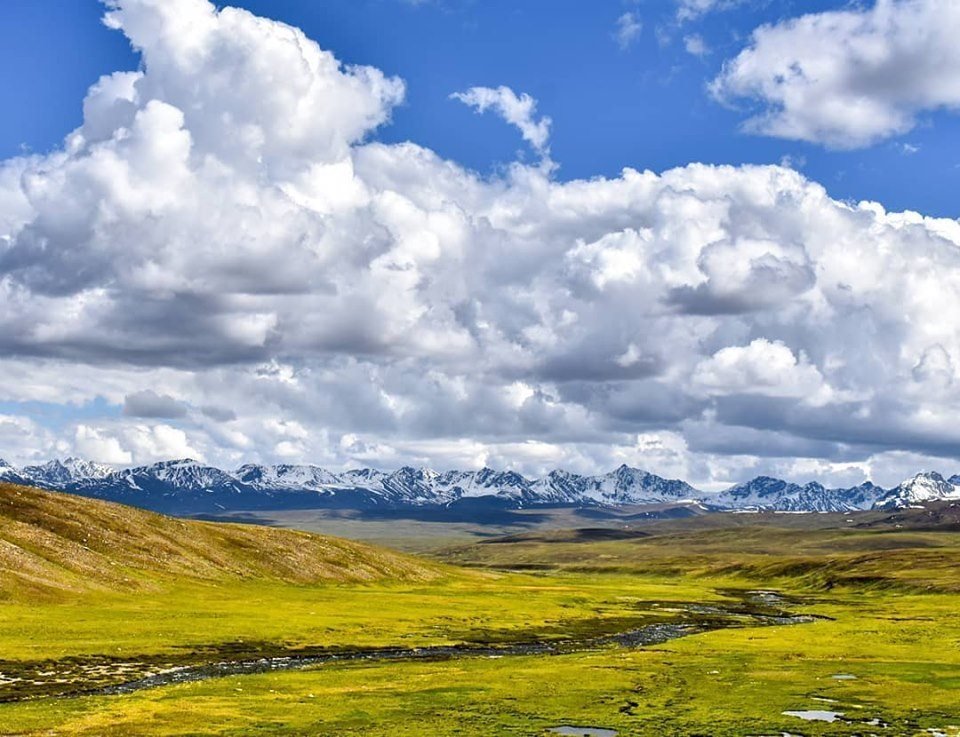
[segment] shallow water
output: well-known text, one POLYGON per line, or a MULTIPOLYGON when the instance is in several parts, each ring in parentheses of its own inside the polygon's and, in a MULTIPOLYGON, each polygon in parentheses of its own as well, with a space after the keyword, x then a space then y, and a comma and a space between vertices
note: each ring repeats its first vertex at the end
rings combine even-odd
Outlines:
POLYGON ((555 734, 564 735, 571 737, 616 737, 618 733, 616 730, 596 727, 564 726, 552 728, 549 731, 555 734))
MULTIPOLYGON (((812 622, 815 616, 796 614, 768 607, 750 610, 740 602, 708 606, 689 604, 681 609, 677 621, 644 624, 618 632, 587 634, 578 633, 554 639, 534 639, 496 643, 466 639, 458 644, 405 648, 400 647, 327 649, 322 647, 292 650, 265 643, 259 655, 252 653, 246 644, 235 653, 225 646, 211 646, 210 652, 198 651, 182 657, 178 663, 162 657, 118 660, 105 656, 36 662, 0 661, 0 703, 52 697, 123 694, 156 687, 229 676, 298 669, 352 661, 445 660, 461 658, 545 655, 558 655, 613 646, 632 648, 661 644, 677 638, 732 627, 784 625, 812 622)), ((603 737, 605 733, 593 731, 589 735, 603 737)))
POLYGON ((427 646, 418 648, 393 648, 349 650, 312 655, 291 655, 279 657, 266 657, 253 660, 227 661, 173 668, 139 679, 97 689, 89 692, 104 695, 128 693, 170 684, 193 682, 219 677, 298 669, 330 663, 358 661, 425 660, 445 660, 470 657, 496 657, 526 655, 556 655, 594 649, 611 645, 632 648, 665 643, 673 639, 729 626, 723 623, 699 624, 654 624, 623 632, 575 640, 539 641, 490 646, 466 645, 427 646))
POLYGON ((786 711, 782 712, 783 715, 792 716, 808 721, 815 721, 834 722, 843 717, 845 713, 829 711, 821 710, 799 710, 797 711, 786 711))

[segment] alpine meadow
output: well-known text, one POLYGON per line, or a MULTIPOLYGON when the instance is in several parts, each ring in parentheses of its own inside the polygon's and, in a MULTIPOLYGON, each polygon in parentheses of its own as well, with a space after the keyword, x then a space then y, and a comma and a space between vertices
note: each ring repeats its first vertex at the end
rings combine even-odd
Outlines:
POLYGON ((960 4, 952 0, 223 0, 6 0, 0 8, 0 736, 539 737, 960 737, 960 43, 960 4))

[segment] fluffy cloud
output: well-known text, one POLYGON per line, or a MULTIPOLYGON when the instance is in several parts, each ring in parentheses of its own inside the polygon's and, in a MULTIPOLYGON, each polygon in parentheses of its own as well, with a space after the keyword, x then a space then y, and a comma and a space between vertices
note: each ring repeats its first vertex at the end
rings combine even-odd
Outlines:
POLYGON ((700 362, 692 374, 693 382, 710 394, 755 394, 778 397, 791 397, 815 400, 826 390, 823 377, 818 369, 809 363, 805 355, 798 357, 782 342, 757 339, 746 346, 733 346, 720 349, 711 357, 700 362))
POLYGON ((86 458, 102 463, 116 465, 144 464, 174 458, 190 458, 201 460, 205 459, 205 454, 193 446, 184 430, 165 424, 148 425, 138 423, 134 424, 108 424, 103 428, 80 423, 76 429, 74 443, 76 450, 86 458))
POLYGON ((21 462, 26 463, 46 461, 52 454, 62 454, 70 448, 69 444, 44 428, 28 417, 12 414, 0 414, 0 458, 11 463, 21 462))
POLYGON ((109 436, 102 430, 81 423, 76 429, 74 446, 83 457, 98 463, 121 465, 130 464, 133 460, 133 453, 123 448, 117 438, 109 436))
MULTIPOLYGON (((226 465, 252 460, 313 462, 333 467, 422 463, 443 467, 490 464, 536 473, 557 465, 589 472, 627 462, 711 485, 756 472, 799 473, 814 466, 837 478, 901 467, 896 459, 957 455, 960 450, 960 315, 960 222, 832 200, 822 187, 788 168, 690 165, 660 173, 625 169, 618 177, 559 182, 550 166, 517 164, 488 180, 413 143, 387 145, 370 140, 402 95, 403 83, 367 67, 345 67, 294 28, 200 0, 121 0, 107 18, 143 52, 142 70, 104 77, 87 93, 84 122, 54 154, 3 161, 0 176, 0 402, 44 402, 61 408, 56 429, 31 428, 30 444, 5 442, 12 460, 68 450, 116 464, 187 455, 226 465)), ((469 104, 498 111, 547 157, 549 119, 536 117, 532 98, 480 87, 462 94, 469 104)))
POLYGON ((712 85, 713 94, 724 100, 748 99, 758 102, 762 109, 744 124, 748 131, 783 138, 816 142, 839 148, 863 147, 882 139, 907 132, 915 126, 919 114, 940 109, 956 109, 960 104, 960 6, 954 0, 878 0, 870 7, 810 14, 756 29, 747 48, 727 64, 712 85))
POLYGON ((614 38, 622 51, 628 49, 639 36, 642 31, 643 25, 635 12, 626 12, 617 18, 615 25, 614 38))
POLYGON ((504 85, 497 88, 481 87, 474 87, 462 92, 453 93, 451 97, 473 108, 480 114, 491 108, 508 123, 520 130, 522 136, 538 153, 547 154, 551 119, 547 117, 535 118, 537 103, 530 95, 524 93, 518 96, 513 90, 504 85))
POLYGON ((727 9, 739 4, 743 0, 677 0, 677 19, 681 22, 696 20, 707 14, 718 10, 727 9))

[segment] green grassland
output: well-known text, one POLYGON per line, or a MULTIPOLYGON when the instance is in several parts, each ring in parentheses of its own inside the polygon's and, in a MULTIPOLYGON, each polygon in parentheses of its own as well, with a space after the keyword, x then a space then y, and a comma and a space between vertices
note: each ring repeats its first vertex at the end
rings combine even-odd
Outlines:
POLYGON ((626 735, 905 735, 960 735, 960 658, 960 532, 851 524, 846 518, 729 515, 645 525, 624 533, 543 531, 443 550, 428 560, 327 537, 263 527, 184 522, 123 507, 0 485, 0 700, 0 735, 548 735, 560 725, 597 726, 626 735), (132 669, 294 653, 307 649, 560 641, 665 621, 700 606, 737 602, 754 589, 776 589, 789 611, 820 615, 806 624, 730 627, 637 648, 603 645, 565 654, 324 663, 304 669, 215 678, 117 695, 83 694, 84 688, 112 683, 122 663, 132 669), (787 710, 842 711, 844 721, 813 723, 783 714, 787 710))

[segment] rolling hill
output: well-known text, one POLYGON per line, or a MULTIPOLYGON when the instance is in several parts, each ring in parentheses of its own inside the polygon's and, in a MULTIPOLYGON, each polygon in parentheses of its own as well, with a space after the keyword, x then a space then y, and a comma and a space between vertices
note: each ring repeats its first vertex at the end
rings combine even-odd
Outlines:
POLYGON ((0 600, 16 595, 97 590, 131 591, 171 579, 217 581, 256 579, 298 584, 367 582, 381 580, 426 580, 442 575, 440 567, 408 556, 349 541, 302 532, 265 527, 181 520, 127 506, 14 484, 0 483, 0 600))

